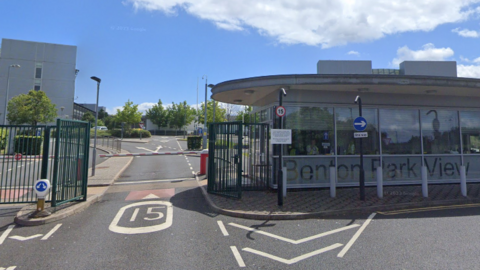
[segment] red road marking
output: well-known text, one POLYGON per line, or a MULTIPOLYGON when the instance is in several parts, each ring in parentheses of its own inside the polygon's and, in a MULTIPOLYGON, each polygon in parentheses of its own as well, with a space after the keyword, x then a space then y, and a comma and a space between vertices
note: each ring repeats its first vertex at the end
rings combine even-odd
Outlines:
POLYGON ((160 198, 169 198, 174 196, 175 194, 175 190, 176 189, 173 188, 169 189, 165 189, 151 190, 135 191, 131 191, 128 195, 125 200, 127 201, 132 200, 141 200, 148 196, 152 194, 160 198))
POLYGON ((15 199, 20 197, 29 192, 29 189, 10 189, 8 190, 0 190, 0 199, 15 199))

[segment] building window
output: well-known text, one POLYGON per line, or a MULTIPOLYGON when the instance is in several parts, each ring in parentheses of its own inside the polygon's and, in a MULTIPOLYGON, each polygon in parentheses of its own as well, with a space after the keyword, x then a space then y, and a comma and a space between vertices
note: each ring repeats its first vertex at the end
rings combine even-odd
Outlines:
POLYGON ((476 111, 470 111, 466 112, 460 112, 461 130, 463 147, 463 153, 468 154, 468 153, 475 154, 480 154, 480 112, 476 111))
POLYGON ((435 110, 421 110, 422 133, 423 139, 423 147, 425 154, 456 154, 460 153, 460 148, 459 127, 457 111, 435 110))
MULTIPOLYGON (((359 148, 359 139, 354 139, 354 132, 357 132, 353 126, 354 119, 359 116, 358 106, 351 108, 336 108, 336 117, 337 139, 337 155, 357 155, 360 153, 359 148)), ((362 116, 367 120, 367 126, 363 132, 367 132, 368 136, 367 138, 362 138, 363 150, 363 154, 379 154, 378 122, 377 111, 376 109, 362 109, 362 116)))
POLYGON ((380 109, 379 115, 380 115, 381 142, 382 146, 382 154, 421 154, 420 126, 418 110, 387 109, 380 109))
POLYGON ((35 92, 36 91, 42 90, 41 89, 40 85, 35 85, 34 88, 35 92))
POLYGON ((40 63, 36 63, 35 74, 35 78, 37 79, 41 79, 42 77, 42 64, 40 63))

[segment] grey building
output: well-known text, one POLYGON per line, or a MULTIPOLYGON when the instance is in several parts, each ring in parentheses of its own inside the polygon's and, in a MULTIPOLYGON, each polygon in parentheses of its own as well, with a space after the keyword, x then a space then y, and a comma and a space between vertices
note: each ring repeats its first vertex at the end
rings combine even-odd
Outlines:
POLYGON ((76 57, 77 47, 75 46, 26 41, 7 39, 2 39, 0 55, 0 113, 1 111, 0 123, 5 124, 4 120, 5 102, 20 94, 27 94, 31 89, 44 91, 51 101, 56 105, 57 113, 60 118, 66 118, 73 116, 73 109, 75 88, 76 66, 76 57))
MULTIPOLYGON (((88 103, 81 103, 77 104, 79 105, 86 108, 90 110, 95 114, 95 108, 96 104, 94 103, 90 104, 88 103)), ((106 112, 106 107, 102 106, 98 106, 98 111, 100 112, 102 110, 106 112)))

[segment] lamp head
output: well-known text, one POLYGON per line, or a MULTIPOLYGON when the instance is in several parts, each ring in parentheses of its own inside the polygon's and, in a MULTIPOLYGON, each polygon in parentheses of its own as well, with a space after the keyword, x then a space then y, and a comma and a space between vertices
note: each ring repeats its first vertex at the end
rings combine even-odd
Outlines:
POLYGON ((211 88, 215 87, 215 84, 208 84, 208 87, 211 88))
POLYGON ((280 89, 283 93, 284 97, 285 96, 287 95, 286 90, 285 88, 280 88, 280 89))
POLYGON ((95 76, 92 76, 91 79, 95 81, 97 81, 97 83, 100 83, 101 81, 101 79, 95 76))
POLYGON ((19 68, 22 67, 18 64, 13 64, 9 66, 15 68, 19 68))
POLYGON ((355 99, 355 103, 357 103, 360 98, 360 97, 358 94, 355 99))

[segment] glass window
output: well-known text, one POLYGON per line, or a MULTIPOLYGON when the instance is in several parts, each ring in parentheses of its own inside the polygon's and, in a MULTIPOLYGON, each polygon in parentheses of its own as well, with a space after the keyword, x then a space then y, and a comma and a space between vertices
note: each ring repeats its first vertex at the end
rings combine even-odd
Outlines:
POLYGON ((359 154, 359 146, 360 140, 362 140, 363 152, 365 154, 379 154, 378 131, 378 123, 377 110, 373 109, 362 109, 362 115, 367 121, 367 128, 363 131, 368 133, 368 138, 354 139, 354 132, 357 132, 353 126, 354 119, 359 116, 358 107, 354 108, 336 108, 337 142, 337 151, 338 155, 350 155, 359 154))
POLYGON ((41 78, 42 70, 42 68, 36 68, 35 74, 35 78, 41 78))
POLYGON ((464 153, 480 154, 480 112, 475 112, 471 111, 469 112, 460 112, 461 130, 462 134, 463 152, 464 153))
POLYGON ((307 107, 294 107, 288 106, 286 108, 285 129, 292 129, 292 145, 285 145, 284 154, 289 155, 327 155, 334 154, 334 135, 333 108, 307 107))
POLYGON ((418 110, 385 109, 380 109, 379 116, 380 114, 380 128, 381 132, 382 154, 421 154, 420 128, 418 110))
POLYGON ((435 110, 422 110, 421 113, 423 144, 423 149, 426 154, 456 154, 460 153, 460 147, 459 128, 457 111, 435 110))

